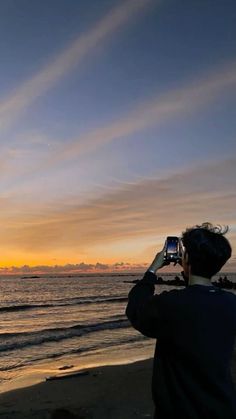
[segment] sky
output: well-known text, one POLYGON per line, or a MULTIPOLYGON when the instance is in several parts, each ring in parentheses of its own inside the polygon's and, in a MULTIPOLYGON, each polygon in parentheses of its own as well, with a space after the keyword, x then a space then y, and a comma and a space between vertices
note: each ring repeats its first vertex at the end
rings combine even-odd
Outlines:
POLYGON ((150 263, 168 235, 180 235, 186 228, 206 221, 229 226, 228 238, 234 253, 225 270, 236 271, 236 143, 235 139, 236 117, 236 0, 0 0, 0 42, 1 60, 0 83, 0 207, 0 273, 72 271, 73 272, 141 270, 150 263))

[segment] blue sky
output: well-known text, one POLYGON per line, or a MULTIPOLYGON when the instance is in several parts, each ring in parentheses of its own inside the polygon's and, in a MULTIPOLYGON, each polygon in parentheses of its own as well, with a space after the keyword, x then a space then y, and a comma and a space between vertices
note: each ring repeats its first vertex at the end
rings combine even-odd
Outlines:
MULTIPOLYGON (((179 1, 137 0, 114 1, 110 0, 64 0, 50 1, 22 0, 16 1, 2 0, 0 6, 0 37, 1 59, 0 97, 1 191, 2 218, 1 237, 2 267, 85 263, 95 265, 98 261, 106 266, 122 262, 133 267, 147 263, 161 246, 166 235, 180 234, 185 227, 207 221, 230 225, 231 231, 228 236, 234 248, 236 243, 235 195, 236 149, 235 133, 236 85, 236 3, 230 0, 179 1)), ((233 255, 231 269, 236 268, 233 255)))

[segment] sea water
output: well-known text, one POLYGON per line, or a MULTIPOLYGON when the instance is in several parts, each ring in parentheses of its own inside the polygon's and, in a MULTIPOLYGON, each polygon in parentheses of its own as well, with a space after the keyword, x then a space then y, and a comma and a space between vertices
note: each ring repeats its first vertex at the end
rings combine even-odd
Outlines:
MULTIPOLYGON (((4 277, 0 279, 0 352, 1 357, 0 368, 0 392, 35 383, 64 370, 73 371, 93 366, 131 362, 152 357, 154 352, 155 340, 144 337, 132 328, 125 314, 128 293, 133 285, 131 280, 142 279, 142 274, 114 276, 110 275, 51 276, 45 276, 38 278, 4 277)), ((177 288, 175 286, 157 285, 156 293, 177 288)), ((235 275, 228 275, 228 279, 235 281, 235 275)), ((167 278, 164 274, 163 279, 173 279, 170 274, 167 278)))

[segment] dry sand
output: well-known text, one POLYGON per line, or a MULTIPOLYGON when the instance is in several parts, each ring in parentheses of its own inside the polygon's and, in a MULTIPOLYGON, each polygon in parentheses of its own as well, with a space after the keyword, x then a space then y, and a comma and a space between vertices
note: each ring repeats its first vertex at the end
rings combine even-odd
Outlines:
MULTIPOLYGON (((99 367, 88 370, 88 375, 84 375, 57 380, 43 382, 34 386, 5 393, 0 395, 0 419, 50 419, 53 409, 67 409, 76 414, 78 418, 105 419, 131 419, 152 418, 154 409, 151 397, 151 386, 152 364, 153 361, 151 359, 126 365, 99 367)), ((234 352, 231 369, 234 381, 236 386, 236 349, 234 352)), ((66 419, 66 416, 62 415, 59 419, 66 419)))

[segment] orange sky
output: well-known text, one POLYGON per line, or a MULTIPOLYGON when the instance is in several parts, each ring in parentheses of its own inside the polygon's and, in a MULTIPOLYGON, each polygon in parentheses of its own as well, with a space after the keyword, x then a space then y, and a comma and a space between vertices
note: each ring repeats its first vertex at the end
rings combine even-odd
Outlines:
MULTIPOLYGON (((5 267, 28 265, 53 265, 78 264, 82 262, 94 265, 98 262, 103 264, 128 263, 135 266, 141 264, 150 263, 156 252, 160 250, 167 235, 180 235, 185 228, 203 221, 209 221, 235 226, 234 209, 235 202, 234 189, 234 184, 236 160, 231 159, 218 162, 213 162, 166 176, 161 179, 152 178, 144 179, 132 184, 126 183, 120 185, 83 204, 76 198, 71 198, 70 202, 53 202, 44 206, 37 203, 28 203, 26 214, 23 210, 24 206, 14 204, 6 206, 6 211, 1 213, 5 220, 0 227, 2 241, 0 245, 1 256, 5 267), (228 186, 221 192, 216 189, 220 182, 228 186), (209 220, 209 214, 215 215, 209 220)), ((231 228, 228 237, 234 249, 236 240, 235 229, 231 228)), ((234 253, 230 265, 235 270, 234 253)))
POLYGON ((235 114, 236 104, 236 58, 234 44, 236 29, 230 5, 217 4, 212 13, 212 1, 205 0, 203 14, 201 2, 189 2, 184 7, 172 1, 166 3, 153 0, 117 0, 93 2, 73 2, 69 8, 65 0, 60 0, 57 10, 52 11, 47 2, 27 8, 22 16, 20 3, 7 10, 1 9, 0 39, 4 39, 1 55, 0 108, 1 181, 0 190, 0 265, 3 273, 18 272, 18 268, 27 265, 22 271, 51 271, 56 264, 63 270, 83 270, 142 270, 150 263, 168 235, 180 235, 184 228, 207 221, 230 226, 228 237, 233 247, 233 256, 226 269, 236 271, 236 195, 235 190, 236 168, 235 114), (222 23, 219 31, 219 18, 222 23))

